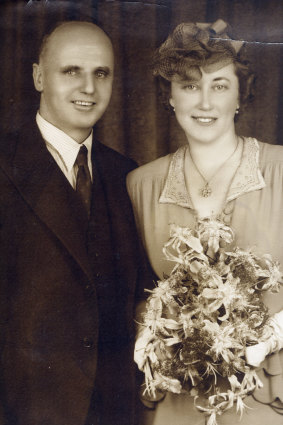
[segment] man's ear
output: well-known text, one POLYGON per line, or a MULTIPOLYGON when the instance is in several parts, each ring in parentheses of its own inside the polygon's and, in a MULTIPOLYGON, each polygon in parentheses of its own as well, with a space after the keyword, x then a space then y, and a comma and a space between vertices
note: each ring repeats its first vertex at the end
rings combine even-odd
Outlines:
POLYGON ((170 96, 169 102, 173 109, 174 111, 174 102, 172 98, 170 96))
POLYGON ((33 77, 35 89, 40 92, 44 91, 43 90, 43 81, 42 68, 40 64, 34 63, 33 66, 33 77))

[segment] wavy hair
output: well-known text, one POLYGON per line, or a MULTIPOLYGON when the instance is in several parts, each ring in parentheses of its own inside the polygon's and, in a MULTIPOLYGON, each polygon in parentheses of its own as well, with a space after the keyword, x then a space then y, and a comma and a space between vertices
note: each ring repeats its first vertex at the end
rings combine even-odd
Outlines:
POLYGON ((171 81, 177 77, 183 80, 200 80, 202 75, 201 68, 206 72, 213 72, 231 63, 235 65, 235 72, 239 81, 239 88, 240 104, 242 108, 254 98, 254 90, 255 74, 250 68, 249 62, 241 55, 240 50, 244 43, 242 40, 233 40, 227 33, 228 25, 222 20, 218 20, 212 24, 205 23, 201 24, 185 23, 179 24, 155 53, 152 62, 153 75, 156 76, 159 84, 161 99, 167 109, 171 109, 169 102, 171 90, 171 81))

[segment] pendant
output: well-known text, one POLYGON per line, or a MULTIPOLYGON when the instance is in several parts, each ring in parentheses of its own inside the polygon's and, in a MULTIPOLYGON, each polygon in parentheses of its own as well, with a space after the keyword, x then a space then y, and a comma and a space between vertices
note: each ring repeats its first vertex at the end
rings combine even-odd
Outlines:
POLYGON ((206 183, 206 184, 203 188, 199 190, 200 195, 205 198, 210 197, 212 193, 212 189, 210 187, 208 183, 206 183))

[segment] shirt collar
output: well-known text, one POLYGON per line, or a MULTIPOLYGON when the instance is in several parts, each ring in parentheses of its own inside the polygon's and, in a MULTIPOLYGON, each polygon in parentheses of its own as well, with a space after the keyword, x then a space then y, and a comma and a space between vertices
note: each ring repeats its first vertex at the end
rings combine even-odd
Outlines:
MULTIPOLYGON (((260 189, 265 187, 265 182, 259 167, 259 145, 256 139, 252 138, 245 138, 243 145, 243 150, 241 162, 233 179, 227 195, 227 203, 245 193, 260 189)), ((178 149, 173 156, 170 164, 168 173, 163 190, 159 199, 159 203, 165 203, 176 204, 183 207, 193 209, 193 205, 186 187, 184 168, 186 151, 189 146, 185 145, 178 149)))
MULTIPOLYGON (((61 130, 56 127, 52 124, 47 121, 37 112, 36 119, 37 124, 42 135, 47 144, 51 145, 59 154, 67 169, 70 172, 72 169, 76 160, 81 145, 61 130)), ((89 156, 91 152, 92 144, 93 130, 83 143, 87 147, 89 156)))

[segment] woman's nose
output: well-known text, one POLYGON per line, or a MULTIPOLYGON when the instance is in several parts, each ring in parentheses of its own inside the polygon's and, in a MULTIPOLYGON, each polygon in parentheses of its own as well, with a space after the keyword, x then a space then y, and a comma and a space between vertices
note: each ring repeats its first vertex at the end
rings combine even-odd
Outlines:
POLYGON ((211 97, 208 89, 204 89, 204 88, 200 91, 199 108, 202 110, 210 110, 212 106, 211 103, 211 97))

